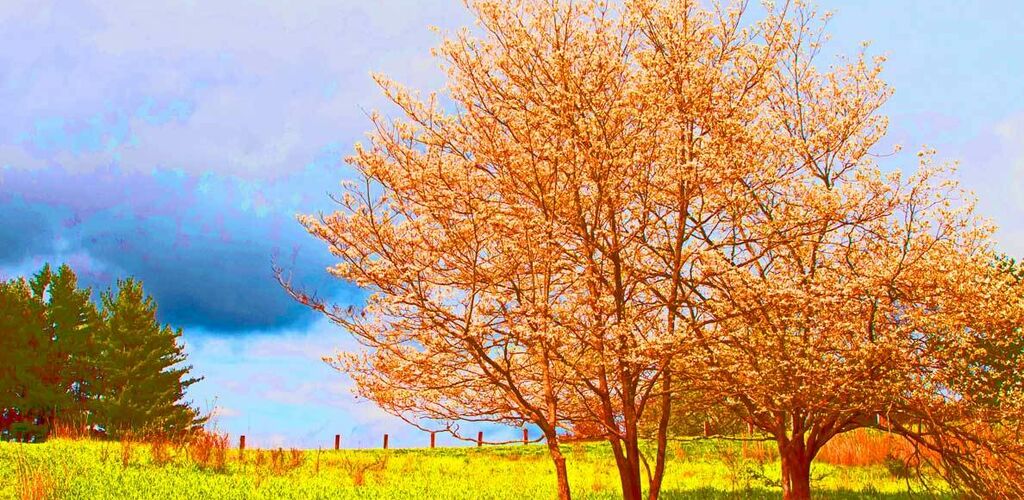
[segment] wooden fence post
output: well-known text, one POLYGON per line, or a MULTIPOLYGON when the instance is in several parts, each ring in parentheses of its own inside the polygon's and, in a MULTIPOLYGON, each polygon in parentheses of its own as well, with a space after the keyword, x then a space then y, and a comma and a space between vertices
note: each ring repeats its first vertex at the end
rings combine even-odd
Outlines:
POLYGON ((705 420, 703 425, 703 429, 704 437, 709 437, 711 434, 711 428, 709 420, 705 420))
POLYGON ((480 431, 478 433, 477 443, 478 447, 482 446, 483 442, 483 433, 484 432, 480 431))
POLYGON ((335 436, 334 445, 334 450, 339 450, 340 448, 340 442, 341 438, 340 434, 336 434, 335 436))
POLYGON ((388 444, 389 438, 388 434, 385 433, 383 437, 383 447, 384 449, 388 449, 388 444))
POLYGON ((529 440, 528 433, 528 429, 524 427, 523 430, 523 445, 527 445, 529 440))
POLYGON ((436 440, 436 432, 431 431, 433 432, 430 432, 430 447, 431 449, 435 448, 436 440))
POLYGON ((748 421, 747 424, 747 431, 748 435, 753 435, 755 431, 753 423, 748 421))
POLYGON ((245 444, 246 442, 245 435, 240 435, 239 440, 239 451, 242 452, 245 450, 245 444))

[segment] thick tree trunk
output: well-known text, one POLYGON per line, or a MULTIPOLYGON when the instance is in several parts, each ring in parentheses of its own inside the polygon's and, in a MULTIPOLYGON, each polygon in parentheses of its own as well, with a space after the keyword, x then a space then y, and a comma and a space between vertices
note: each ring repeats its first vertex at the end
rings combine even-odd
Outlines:
POLYGON ((642 500, 641 475, 639 457, 628 453, 618 465, 618 469, 623 498, 625 500, 642 500))
POLYGON ((781 455, 782 461, 782 484, 784 500, 810 500, 810 466, 812 458, 805 451, 802 446, 794 449, 784 450, 781 455))
POLYGON ((661 398, 661 413, 656 437, 657 443, 656 461, 655 468, 648 493, 648 500, 658 500, 665 470, 667 449, 667 433, 671 412, 671 372, 666 370, 663 380, 663 392, 661 398))
POLYGON ((549 452, 555 467, 557 482, 558 500, 571 500, 571 494, 568 479, 565 457, 562 455, 557 437, 549 435, 547 441, 549 452))
POLYGON ((620 480, 622 495, 625 500, 642 500, 642 494, 640 460, 637 433, 629 430, 627 425, 625 440, 615 436, 608 438, 612 445, 620 480))

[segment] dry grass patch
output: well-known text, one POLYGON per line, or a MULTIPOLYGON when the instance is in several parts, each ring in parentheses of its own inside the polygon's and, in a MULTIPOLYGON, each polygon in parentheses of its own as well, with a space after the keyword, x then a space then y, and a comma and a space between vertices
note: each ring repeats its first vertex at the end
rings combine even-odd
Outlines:
POLYGON ((863 466, 884 465, 894 457, 911 457, 914 452, 912 445, 898 435, 864 429, 860 429, 838 435, 828 442, 819 453, 816 459, 829 464, 843 466, 863 466))

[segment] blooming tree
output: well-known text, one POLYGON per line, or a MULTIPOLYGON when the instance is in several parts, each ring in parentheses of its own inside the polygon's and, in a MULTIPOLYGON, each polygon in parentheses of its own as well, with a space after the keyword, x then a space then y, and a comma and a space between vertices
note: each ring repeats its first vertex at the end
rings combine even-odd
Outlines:
POLYGON ((459 434, 458 422, 532 423, 541 429, 556 471, 560 499, 571 496, 560 442, 565 431, 605 438, 611 445, 625 498, 657 497, 665 468, 667 429, 674 393, 693 390, 722 401, 777 439, 783 459, 787 497, 809 496, 807 468, 819 445, 868 416, 906 400, 932 372, 910 372, 913 346, 925 345, 948 310, 930 308, 935 272, 958 261, 978 264, 957 268, 975 278, 988 254, 984 230, 967 212, 945 207, 953 188, 937 182, 930 168, 906 181, 882 176, 869 155, 887 124, 876 112, 890 92, 878 77, 881 63, 861 56, 821 73, 811 64, 821 38, 813 12, 798 5, 771 6, 757 23, 744 20, 744 6, 704 9, 689 1, 630 0, 613 5, 603 1, 470 1, 478 26, 449 35, 435 52, 449 77, 445 92, 423 96, 379 75, 374 77, 402 117, 373 114, 370 142, 348 158, 360 181, 344 185, 337 212, 299 219, 340 259, 329 271, 372 292, 364 308, 340 309, 288 286, 295 296, 345 327, 367 348, 328 359, 353 377, 359 393, 415 425, 459 434), (649 458, 641 452, 639 428, 656 414, 656 452, 649 458))

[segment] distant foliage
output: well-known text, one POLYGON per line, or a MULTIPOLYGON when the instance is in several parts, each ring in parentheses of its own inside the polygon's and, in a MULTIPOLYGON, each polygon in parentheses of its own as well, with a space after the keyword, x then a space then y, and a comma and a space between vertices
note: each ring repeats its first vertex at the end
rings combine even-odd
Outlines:
POLYGON ((84 436, 99 433, 116 434, 127 431, 137 435, 148 433, 180 434, 203 422, 196 410, 182 401, 184 389, 198 380, 187 376, 190 367, 182 366, 185 356, 178 342, 181 332, 157 323, 155 302, 144 294, 141 283, 130 279, 119 283, 119 290, 102 293, 102 309, 91 301, 92 290, 80 288, 75 274, 69 266, 63 265, 55 271, 47 264, 30 278, 19 277, 0 283, 0 434, 6 438, 43 439, 50 430, 60 430, 63 435, 84 436))

